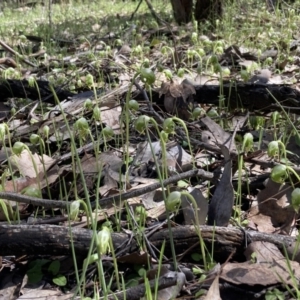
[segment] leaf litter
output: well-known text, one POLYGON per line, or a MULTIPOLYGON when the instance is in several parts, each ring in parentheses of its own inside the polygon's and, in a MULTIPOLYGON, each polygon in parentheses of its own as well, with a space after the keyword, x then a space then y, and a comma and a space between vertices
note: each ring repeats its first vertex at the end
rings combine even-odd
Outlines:
MULTIPOLYGON (((9 39, 1 40, 4 56, 0 60, 2 80, 0 87, 1 102, 7 102, 1 109, 1 121, 9 126, 10 134, 5 129, 1 144, 1 187, 0 226, 18 226, 26 224, 50 224, 65 227, 90 229, 86 210, 80 209, 76 219, 69 220, 68 204, 77 199, 99 204, 90 217, 96 220, 98 229, 108 221, 114 240, 121 231, 127 234, 127 242, 123 246, 125 254, 116 249, 119 271, 126 280, 131 277, 135 279, 135 285, 143 291, 142 274, 136 271, 138 266, 151 271, 157 270, 159 249, 155 249, 151 236, 166 228, 166 209, 163 194, 185 190, 187 195, 181 194, 181 207, 172 216, 171 231, 186 226, 208 225, 225 228, 219 241, 229 242, 234 235, 233 228, 238 227, 245 234, 244 255, 238 247, 227 253, 227 261, 212 253, 211 266, 222 262, 219 272, 211 273, 200 254, 200 261, 193 260, 200 252, 201 239, 189 247, 180 242, 183 237, 175 236, 176 254, 180 265, 176 271, 167 264, 171 258, 168 243, 159 279, 170 280, 171 286, 158 291, 158 299, 170 299, 178 296, 190 298, 202 290, 206 299, 215 299, 247 293, 255 298, 264 297, 274 287, 283 290, 288 286, 297 292, 299 286, 298 261, 298 212, 292 208, 292 192, 299 182, 292 175, 283 183, 276 183, 270 179, 271 168, 280 163, 286 163, 299 173, 299 138, 291 123, 299 126, 296 117, 290 122, 284 122, 284 114, 278 108, 297 111, 299 98, 297 82, 298 59, 296 54, 292 63, 275 48, 266 49, 260 54, 244 45, 228 44, 221 55, 214 55, 222 69, 230 68, 231 75, 220 74, 216 69, 198 69, 211 60, 212 54, 208 49, 199 61, 188 52, 191 42, 189 35, 182 35, 176 25, 164 26, 154 29, 135 28, 99 36, 102 24, 94 23, 88 37, 93 43, 74 37, 67 31, 53 40, 57 53, 32 47, 43 44, 43 38, 27 35, 24 43, 17 39, 12 50, 9 39), (264 102, 269 84, 286 100, 261 106, 261 111, 226 110, 224 106, 215 109, 214 104, 222 101, 223 78, 231 80, 230 93, 235 93, 235 86, 250 86, 251 90, 261 96, 258 102, 264 102), (162 120, 177 115, 188 127, 190 141, 177 123, 174 132, 169 133, 165 158, 160 140, 154 126, 149 127, 151 140, 134 129, 134 121, 141 114, 153 116, 154 109, 162 120), (138 83, 151 99, 146 99, 131 81, 144 59, 137 44, 146 42, 150 46, 142 51, 151 62, 151 68, 156 71, 156 81, 152 89, 142 82, 138 83), (288 245, 289 261, 273 243, 247 240, 249 230, 271 235, 280 241, 280 235, 291 236, 292 242, 288 245), (183 44, 173 50, 189 72, 185 72, 182 78, 175 75, 173 51, 161 51, 166 44, 164 37, 174 35, 183 44), (39 205, 5 198, 7 191, 43 200, 63 200, 66 204, 64 209, 53 206, 51 210, 44 207, 42 200, 39 205), (278 156, 270 157, 265 154, 274 132, 286 145, 288 162, 278 156), (241 151, 243 135, 252 132, 257 150, 241 151), (83 139, 75 121, 83 117, 87 120, 89 127, 83 139), (21 141, 30 148, 17 154, 13 153, 9 143, 21 141), (138 100, 140 106, 137 113, 126 109, 127 97, 138 100), (173 181, 153 190, 152 185, 158 182, 158 173, 167 171, 163 180, 173 181), (283 127, 272 123, 273 110, 279 110, 283 127), (31 46, 33 53, 21 56, 16 52, 31 46), (41 139, 34 146, 30 141, 31 134, 38 134, 41 139), (242 156, 243 178, 238 178, 238 165, 242 156), (197 92, 200 87, 209 93, 199 100, 197 92), (112 137, 104 137, 103 128, 112 129, 112 137), (117 47, 116 36, 127 41, 121 47, 117 47), (193 270, 204 268, 190 276, 181 270, 193 270), (139 194, 122 200, 123 196, 137 190, 139 194), (141 242, 138 252, 131 244, 133 240, 141 242), (167 72, 159 70, 159 66, 174 73, 170 81, 167 72), (120 203, 109 201, 109 197, 120 197, 120 203), (195 108, 202 110, 199 116, 192 115, 195 108), (260 66, 259 62, 271 63, 267 68, 260 66), (241 203, 237 202, 237 190, 241 193, 241 203), (144 220, 140 207, 145 208, 146 216, 144 220), (99 118, 92 110, 99 107, 99 118), (186 173, 186 177, 177 179, 178 174, 186 173), (204 172, 188 173, 196 168, 204 172), (282 70, 280 75, 274 73, 275 68, 282 70), (188 195, 194 198, 198 211, 188 195), (66 55, 58 54, 63 47, 66 55), (134 36, 138 29, 142 34, 134 36), (237 72, 238 67, 246 72, 237 72), (281 128, 287 128, 288 135, 281 128)), ((48 272, 40 273, 41 279, 32 289, 26 290, 27 276, 11 288, 12 279, 0 280, 1 297, 13 299, 34 298, 37 293, 64 299, 72 297, 75 285, 73 269, 69 266, 62 275, 70 278, 67 287, 69 294, 48 289, 57 281, 48 272)), ((12 252, 2 257, 1 277, 24 274, 22 267, 34 262, 40 254, 19 256, 12 252)), ((90 265, 85 291, 91 295, 98 283, 96 265, 90 265)), ((111 278, 111 256, 103 257, 105 264, 105 280, 111 278)), ((57 259, 53 247, 46 246, 45 255, 51 260, 57 259)), ((297 52, 297 41, 294 37, 291 45, 281 45, 285 50, 297 52)), ((203 234, 201 238, 208 248, 215 235, 208 237, 203 234)), ((215 35, 200 36, 198 40, 214 42, 215 35)), ((77 257, 81 269, 85 257, 77 257)), ((0 247, 5 241, 5 235, 1 234, 0 247)), ((247 108, 248 98, 240 100, 247 108)), ((131 288, 129 283, 126 287, 130 296, 131 288)), ((112 288, 111 292, 117 292, 118 288, 112 288)), ((148 273, 148 280, 154 280, 148 273)))

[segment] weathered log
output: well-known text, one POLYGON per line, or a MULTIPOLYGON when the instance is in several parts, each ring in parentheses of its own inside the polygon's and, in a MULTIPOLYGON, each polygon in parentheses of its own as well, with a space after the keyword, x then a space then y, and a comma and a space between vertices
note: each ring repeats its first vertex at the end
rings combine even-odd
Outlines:
MULTIPOLYGON (((267 112, 281 109, 278 103, 290 112, 299 113, 300 101, 300 92, 289 85, 265 84, 256 84, 236 82, 226 83, 222 85, 191 85, 195 92, 195 94, 189 96, 189 100, 192 96, 194 103, 205 104, 209 104, 219 106, 221 100, 223 105, 231 109, 242 108, 247 109, 250 111, 258 110, 263 112, 267 112)), ((152 93, 152 100, 159 105, 163 106, 164 95, 160 96, 159 94, 160 90, 152 93)), ((180 109, 185 106, 182 97, 178 97, 173 100, 180 105, 180 109)), ((143 94, 139 94, 136 98, 139 99, 143 98, 143 94)), ((169 94, 166 95, 170 98, 169 94)))
POLYGON ((245 108, 251 111, 256 110, 269 111, 279 109, 276 99, 282 106, 296 108, 300 108, 300 92, 292 87, 286 85, 264 84, 250 84, 234 83, 230 84, 228 83, 221 86, 217 85, 204 85, 194 86, 196 93, 194 97, 194 101, 200 103, 214 104, 218 106, 220 99, 224 99, 225 105, 231 108, 245 108))
MULTIPOLYGON (((86 255, 89 250, 92 237, 92 231, 87 229, 77 228, 71 228, 72 236, 69 228, 64 226, 46 225, 38 225, 34 226, 26 225, 0 225, 0 256, 11 255, 28 255, 32 254, 47 255, 71 255, 71 241, 73 241, 76 255, 86 255)), ((214 258, 224 261, 231 253, 235 253, 236 257, 241 257, 246 244, 252 241, 265 241, 273 243, 280 249, 292 249, 295 242, 295 238, 276 234, 266 234, 253 231, 247 231, 247 241, 243 231, 236 228, 224 227, 200 226, 202 238, 208 248, 214 245, 214 258)), ((200 243, 198 233, 194 226, 180 226, 172 229, 176 252, 177 255, 181 254, 191 247, 193 252, 200 251, 200 243), (194 249, 195 243, 199 245, 194 249)), ((117 252, 119 248, 125 249, 129 253, 138 249, 138 245, 133 238, 127 248, 126 246, 129 241, 129 236, 123 233, 112 233, 112 241, 117 252)), ((160 250, 163 242, 166 241, 166 252, 170 252, 170 235, 168 229, 164 229, 155 233, 149 237, 149 241, 160 250)))
MULTIPOLYGON (((232 109, 239 108, 245 108, 251 111, 255 110, 266 111, 279 110, 276 100, 285 107, 290 107, 290 112, 299 112, 300 102, 300 92, 291 86, 286 85, 264 84, 253 84, 237 82, 232 83, 225 83, 222 85, 194 85, 195 93, 197 94, 193 95, 194 101, 200 104, 210 104, 219 106, 220 98, 228 108, 232 109)), ((26 98, 37 100, 41 97, 43 101, 54 102, 54 98, 49 86, 49 81, 36 80, 38 88, 30 86, 27 80, 9 80, 11 79, 0 82, 0 101, 5 102, 9 97, 26 98)), ((59 100, 64 100, 70 97, 78 97, 71 92, 59 88, 55 88, 59 100)), ((163 97, 159 98, 159 93, 153 91, 153 102, 162 103, 163 97)), ((141 93, 137 98, 144 97, 141 93)))
MULTIPOLYGON (((0 102, 6 102, 7 98, 28 98, 32 100, 40 100, 40 96, 42 101, 46 101, 51 103, 55 103, 53 94, 49 86, 49 82, 41 80, 36 80, 34 85, 30 86, 29 82, 26 80, 18 80, 9 79, 0 81, 0 102)), ((60 88, 54 87, 57 96, 60 101, 67 99, 69 97, 74 96, 74 94, 66 90, 60 88)))

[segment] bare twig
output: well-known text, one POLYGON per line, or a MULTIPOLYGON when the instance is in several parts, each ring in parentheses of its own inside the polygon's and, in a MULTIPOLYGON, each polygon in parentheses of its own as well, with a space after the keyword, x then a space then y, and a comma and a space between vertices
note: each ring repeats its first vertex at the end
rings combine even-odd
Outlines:
POLYGON ((24 58, 24 57, 14 50, 4 42, 1 39, 0 41, 0 45, 5 49, 16 56, 27 64, 35 68, 37 67, 37 66, 28 60, 24 58))
MULTIPOLYGON (((46 208, 58 208, 65 209, 69 207, 71 203, 61 200, 54 200, 37 198, 10 192, 0 192, 0 199, 5 199, 11 201, 19 202, 29 204, 36 206, 42 206, 46 208)), ((161 187, 161 184, 158 182, 140 189, 132 190, 128 192, 101 199, 99 201, 99 205, 103 208, 122 201, 135 197, 140 196, 144 194, 155 190, 161 187)), ((164 187, 170 184, 175 183, 180 180, 194 176, 199 176, 206 179, 210 180, 214 177, 213 173, 207 172, 203 170, 194 169, 171 177, 163 181, 163 185, 164 187)), ((96 203, 95 201, 91 203, 92 208, 96 208, 96 203)))
POLYGON ((137 12, 143 0, 140 0, 135 10, 132 14, 130 18, 130 21, 132 21, 136 12, 137 12))

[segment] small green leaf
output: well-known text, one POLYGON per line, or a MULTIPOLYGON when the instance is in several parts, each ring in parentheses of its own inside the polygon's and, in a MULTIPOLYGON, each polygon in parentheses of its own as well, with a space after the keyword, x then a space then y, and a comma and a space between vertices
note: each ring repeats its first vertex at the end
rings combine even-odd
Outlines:
POLYGON ((52 273, 53 275, 57 275, 59 271, 60 267, 60 261, 58 260, 54 260, 56 261, 52 261, 48 268, 48 271, 52 273))
POLYGON ((277 292, 278 290, 276 292, 276 289, 273 290, 269 291, 268 290, 265 296, 265 299, 268 300, 275 300, 280 299, 278 300, 284 299, 282 292, 281 295, 277 292))
POLYGON ((29 282, 32 283, 36 283, 40 281, 42 279, 43 275, 42 270, 42 266, 43 266, 49 262, 51 260, 43 259, 38 259, 29 263, 27 274, 29 282))
POLYGON ((198 262, 198 261, 202 260, 202 255, 199 253, 192 253, 192 254, 191 256, 193 260, 198 262))
POLYGON ((125 287, 128 288, 136 286, 140 283, 139 282, 140 277, 138 275, 134 275, 134 273, 132 276, 128 276, 127 281, 126 279, 125 287))
POLYGON ((94 254, 93 254, 88 257, 84 260, 84 265, 88 264, 88 265, 93 263, 99 260, 99 257, 97 253, 96 253, 94 254))
POLYGON ((32 261, 31 261, 29 265, 29 269, 31 269, 39 266, 40 267, 41 267, 50 262, 50 260, 48 259, 37 259, 32 261))
POLYGON ((145 267, 144 269, 142 266, 138 265, 134 265, 135 272, 136 271, 139 275, 140 277, 144 277, 144 276, 146 273, 145 267))
POLYGON ((185 188, 189 186, 189 183, 188 183, 183 180, 179 180, 177 183, 177 186, 180 188, 185 188))
POLYGON ((151 41, 150 47, 153 47, 161 43, 162 42, 158 39, 156 38, 152 38, 154 39, 151 41))
POLYGON ((53 283, 54 283, 59 286, 65 286, 67 284, 67 280, 66 277, 60 274, 58 275, 54 278, 53 279, 53 283))
POLYGON ((29 283, 36 283, 42 280, 43 275, 40 269, 40 271, 34 270, 30 270, 32 271, 28 271, 27 274, 29 283))
POLYGON ((192 267, 192 271, 194 275, 200 275, 205 273, 206 272, 202 269, 198 267, 194 267, 193 269, 192 267))
POLYGON ((201 289, 196 293, 195 297, 196 295, 196 298, 200 297, 199 298, 202 296, 207 294, 207 290, 203 289, 201 289))

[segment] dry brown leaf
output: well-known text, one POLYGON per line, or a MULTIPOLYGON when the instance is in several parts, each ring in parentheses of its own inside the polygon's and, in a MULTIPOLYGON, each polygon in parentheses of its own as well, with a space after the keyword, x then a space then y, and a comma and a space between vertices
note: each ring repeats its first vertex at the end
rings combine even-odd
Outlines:
MULTIPOLYGON (((104 166, 103 164, 99 163, 97 163, 97 161, 94 155, 87 153, 81 158, 80 163, 82 172, 85 173, 89 173, 89 174, 101 172, 103 170, 104 166)), ((80 171, 80 169, 77 165, 77 169, 76 167, 78 174, 80 171)))
POLYGON ((262 241, 254 241, 249 244, 244 253, 246 258, 249 262, 252 258, 252 253, 256 252, 255 253, 255 261, 256 263, 265 262, 271 262, 271 263, 275 260, 283 259, 283 255, 282 254, 279 250, 274 244, 262 241))
MULTIPOLYGON (((17 193, 30 186, 32 187, 39 188, 38 181, 38 179, 36 178, 21 177, 21 178, 14 179, 14 181, 11 180, 4 183, 4 191, 7 192, 15 192, 17 193)), ((4 199, 0 199, 2 200, 4 205, 6 205, 8 209, 9 217, 12 217, 11 210, 11 208, 14 212, 17 208, 21 215, 21 218, 25 217, 24 215, 22 216, 23 212, 25 211, 28 206, 28 204, 13 201, 4 199)), ((7 220, 4 212, 2 206, 0 206, 0 219, 1 221, 5 221, 7 220)))
POLYGON ((217 275, 214 280, 209 289, 204 299, 207 300, 222 300, 220 296, 219 281, 219 275, 217 275))
POLYGON ((35 289, 28 289, 22 296, 18 297, 18 299, 16 300, 29 300, 27 299, 36 300, 50 300, 48 299, 55 300, 66 300, 73 299, 74 294, 70 293, 65 294, 60 291, 47 289, 43 290, 39 289, 37 293, 37 290, 35 289))
POLYGON ((249 286, 258 285, 274 285, 280 282, 279 281, 275 274, 274 270, 267 265, 263 265, 254 263, 247 261, 249 262, 237 263, 227 263, 223 268, 220 277, 221 278, 226 281, 236 285, 242 284, 251 285, 249 286))
POLYGON ((43 154, 43 156, 42 157, 35 153, 36 154, 31 154, 26 150, 25 150, 19 155, 12 155, 9 159, 13 167, 19 171, 24 177, 34 178, 38 176, 38 174, 43 173, 49 169, 53 164, 55 160, 48 156, 43 154))
POLYGON ((207 139, 211 140, 215 140, 218 145, 223 145, 227 147, 230 152, 232 151, 237 152, 235 142, 231 134, 227 132, 218 124, 209 117, 205 116, 206 117, 201 118, 201 122, 206 126, 211 135, 207 139))
POLYGON ((193 110, 193 94, 195 94, 195 90, 193 86, 188 81, 184 82, 184 81, 180 84, 176 82, 168 83, 163 83, 161 87, 158 91, 160 96, 164 94, 164 104, 165 108, 168 113, 173 114, 177 113, 179 117, 185 120, 189 120, 191 113, 192 108, 193 110))
POLYGON ((20 192, 24 189, 29 186, 33 186, 38 187, 38 182, 37 178, 21 177, 19 178, 18 178, 13 181, 12 180, 8 181, 5 182, 4 189, 7 192, 16 192, 16 193, 20 192))
POLYGON ((124 55, 128 55, 130 54, 132 50, 128 44, 126 44, 122 45, 122 46, 118 52, 118 54, 124 55))
MULTIPOLYGON (((201 225, 205 224, 207 216, 208 210, 208 201, 203 195, 199 188, 193 188, 191 192, 190 191, 191 196, 193 196, 197 205, 198 211, 197 209, 198 217, 199 225, 201 225)), ((188 225, 197 224, 196 213, 194 206, 191 202, 189 198, 185 196, 181 196, 181 205, 185 222, 185 225, 188 225)))
POLYGON ((292 190, 293 190, 291 186, 287 184, 282 184, 276 183, 269 179, 266 184, 265 189, 260 191, 257 196, 257 205, 253 205, 249 213, 249 219, 256 224, 259 231, 268 233, 272 233, 276 229, 280 228, 288 233, 294 221, 295 214, 293 209, 289 207, 290 203, 292 190))
POLYGON ((260 70, 253 76, 252 77, 249 81, 249 83, 256 84, 264 84, 268 83, 272 75, 271 71, 268 69, 264 69, 260 70))
POLYGON ((170 95, 174 98, 177 98, 183 96, 182 86, 180 84, 176 83, 171 83, 169 87, 169 91, 168 91, 170 95))
POLYGON ((248 260, 254 259, 256 264, 269 267, 274 273, 277 279, 277 280, 281 281, 292 286, 298 281, 299 283, 299 276, 300 272, 299 267, 299 263, 295 261, 289 261, 293 274, 295 278, 295 283, 291 276, 290 271, 286 259, 276 246, 272 243, 265 242, 259 241, 255 241, 248 245, 247 249, 245 251, 245 255, 248 260), (253 253, 256 255, 253 258, 253 253))
POLYGON ((161 96, 166 94, 169 90, 170 86, 170 83, 168 82, 162 82, 161 87, 156 91, 159 93, 159 97, 161 97, 161 96))
POLYGON ((117 192, 118 185, 117 181, 110 176, 109 171, 109 166, 106 166, 102 172, 102 174, 104 177, 103 181, 104 181, 102 186, 99 188, 99 192, 102 197, 104 196, 108 196, 109 192, 113 190, 115 191, 113 192, 117 192))
POLYGON ((112 108, 107 107, 103 106, 105 107, 101 107, 101 121, 105 123, 108 126, 112 128, 115 134, 120 134, 120 128, 121 130, 120 121, 120 117, 122 109, 120 106, 116 106, 112 108))
POLYGON ((165 205, 163 201, 161 202, 157 205, 158 206, 152 208, 148 210, 147 211, 147 216, 152 218, 155 219, 161 217, 166 211, 165 205))
MULTIPOLYGON (((179 144, 171 142, 166 145, 167 150, 166 157, 168 169, 171 173, 185 170, 189 170, 192 166, 192 159, 191 155, 186 152, 179 144)), ((162 152, 160 141, 152 142, 151 145, 147 142, 140 143, 138 147, 139 148, 136 155, 135 160, 136 164, 143 166, 148 164, 150 161, 154 161, 151 148, 152 147, 154 154, 155 152, 156 159, 159 158, 159 163, 161 166, 161 150, 162 152)))

